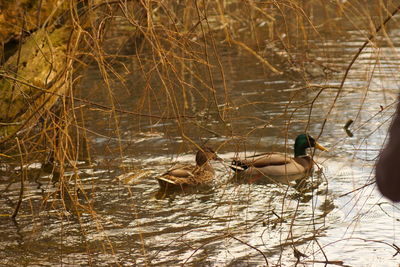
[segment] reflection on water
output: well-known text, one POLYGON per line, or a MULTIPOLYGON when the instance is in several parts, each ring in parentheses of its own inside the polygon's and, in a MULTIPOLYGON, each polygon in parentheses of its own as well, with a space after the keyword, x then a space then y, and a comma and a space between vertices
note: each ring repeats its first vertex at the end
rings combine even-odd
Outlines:
MULTIPOLYGON (((353 266, 396 266, 398 259, 391 244, 396 243, 399 211, 398 207, 381 198, 374 185, 363 187, 373 180, 373 163, 386 134, 387 122, 394 107, 389 105, 396 99, 400 79, 395 74, 400 66, 392 48, 382 47, 379 52, 380 60, 376 61, 376 51, 367 50, 354 67, 324 129, 320 142, 331 151, 315 158, 320 171, 310 178, 310 183, 319 185, 303 191, 284 185, 250 185, 229 183, 232 172, 215 162, 217 173, 214 189, 196 194, 179 195, 172 199, 156 200, 154 196, 158 186, 151 173, 161 173, 177 160, 193 162, 193 155, 189 153, 172 120, 134 120, 131 115, 121 114, 121 138, 113 136, 106 117, 88 112, 87 126, 99 134, 92 137, 91 141, 95 151, 93 166, 80 166, 79 170, 68 170, 69 182, 74 185, 74 174, 81 177, 79 186, 86 193, 70 192, 71 197, 76 197, 83 206, 79 211, 70 210, 68 201, 61 201, 48 175, 40 174, 41 187, 31 181, 27 186, 21 214, 14 223, 4 215, 12 213, 19 193, 19 184, 11 177, 2 177, 0 260, 1 265, 47 265, 62 264, 68 266, 84 265, 107 266, 115 264, 172 266, 181 265, 251 266, 270 265, 294 266, 296 262, 294 248, 307 256, 301 260, 308 266, 323 266, 322 260, 338 261, 353 266), (115 178, 128 171, 152 171, 128 183, 115 178), (351 127, 354 137, 348 137, 342 128, 349 119, 356 121, 351 127), (114 152, 120 143, 124 148, 124 158, 119 158, 114 152), (45 199, 47 207, 40 206, 45 199)), ((252 151, 285 150, 286 144, 291 154, 292 137, 303 131, 309 123, 309 133, 317 135, 337 92, 341 74, 333 72, 328 81, 318 76, 312 79, 312 89, 303 90, 304 84, 293 81, 291 76, 281 75, 264 77, 265 70, 248 55, 226 54, 223 62, 230 71, 226 73, 230 91, 230 98, 235 109, 229 119, 231 133, 218 120, 216 111, 201 112, 203 104, 193 96, 193 111, 207 131, 195 124, 198 120, 189 121, 182 125, 186 134, 199 143, 205 142, 218 149, 221 157, 229 159, 238 149, 252 151), (313 105, 310 115, 311 102, 323 87, 327 87, 313 105)), ((325 53, 331 53, 330 60, 335 69, 342 70, 365 38, 354 31, 352 41, 339 44, 335 40, 313 41, 316 47, 323 47, 325 53)), ((99 77, 89 71, 85 84, 96 83, 99 77)), ((127 109, 133 100, 125 96, 118 103, 127 109)), ((217 90, 222 89, 222 82, 216 80, 217 90)), ((31 172, 39 167, 31 166, 31 172)))

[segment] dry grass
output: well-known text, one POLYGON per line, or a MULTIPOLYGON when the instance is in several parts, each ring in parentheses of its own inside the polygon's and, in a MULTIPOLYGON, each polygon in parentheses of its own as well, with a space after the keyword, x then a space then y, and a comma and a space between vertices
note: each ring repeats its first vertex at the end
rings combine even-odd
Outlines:
MULTIPOLYGON (((277 121, 284 121, 284 126, 278 134, 287 139, 297 110, 305 107, 294 104, 307 91, 313 92, 314 97, 304 105, 309 109, 309 117, 303 130, 308 131, 310 125, 319 123, 319 136, 323 135, 326 123, 333 119, 331 113, 341 95, 348 73, 365 46, 378 50, 381 43, 393 46, 387 27, 397 27, 390 14, 396 9, 395 2, 372 1, 367 4, 362 1, 299 1, 141 1, 92 1, 78 10, 72 1, 64 1, 59 7, 64 15, 62 22, 71 26, 71 37, 66 44, 64 72, 56 83, 64 89, 51 94, 52 104, 40 110, 40 116, 27 116, 23 127, 18 128, 19 132, 4 136, 2 140, 2 161, 21 167, 16 179, 21 181, 21 201, 25 180, 34 180, 46 174, 52 173, 55 190, 44 195, 40 209, 57 209, 62 218, 63 210, 74 211, 79 221, 81 212, 88 212, 101 232, 102 226, 91 201, 91 197, 80 178, 79 170, 81 161, 90 166, 97 155, 93 153, 91 138, 106 137, 115 140, 116 145, 110 145, 105 153, 109 153, 118 167, 125 156, 124 132, 128 126, 125 120, 135 123, 128 129, 136 133, 147 132, 143 126, 168 122, 173 126, 162 128, 162 134, 171 140, 178 135, 183 141, 183 145, 179 148, 180 152, 199 146, 205 139, 199 139, 198 132, 207 136, 224 136, 226 141, 220 147, 241 147, 241 142, 253 134, 256 129, 239 131, 234 126, 239 120, 250 119, 260 126, 273 124, 277 121), (239 103, 232 100, 232 85, 227 77, 232 77, 228 64, 224 63, 224 55, 228 51, 232 54, 247 54, 253 58, 255 64, 261 64, 266 77, 288 73, 287 77, 302 85, 302 89, 292 94, 285 111, 279 115, 268 119, 238 112, 249 107, 257 107, 257 102, 239 103), (346 35, 349 27, 364 34, 366 42, 349 62, 348 69, 338 69, 331 53, 310 40, 322 39, 329 34, 346 35), (336 95, 326 112, 325 120, 317 122, 312 120, 313 109, 320 96, 332 92, 336 95), (79 84, 88 68, 96 69, 101 81, 95 88, 84 88, 79 84), (338 72, 343 73, 341 86, 316 86, 310 82, 314 79, 315 71, 325 82, 338 72), (99 131, 91 129, 87 117, 105 118, 104 127, 111 130, 99 131), (31 162, 40 162, 43 167, 36 173, 24 167, 31 162), (209 127, 209 119, 219 121, 218 127, 209 127), (307 51, 315 49, 320 51, 318 56, 307 51), (60 202, 48 201, 59 197, 60 202)), ((16 73, 1 69, 0 76, 17 84, 16 88, 22 87, 21 79, 16 79, 16 73)), ((104 250, 114 254, 113 243, 106 238, 104 250)), ((18 117, 11 121, 3 121, 2 128, 19 121, 18 117)), ((282 243, 294 243, 290 231, 282 243)), ((142 239, 143 253, 146 256, 145 241, 142 239)), ((35 88, 35 84, 28 80, 28 86, 35 88)), ((124 166, 126 172, 136 168, 124 166)), ((48 90, 40 85, 38 90, 48 90)), ((244 242, 234 236, 230 236, 240 242, 244 242)), ((14 213, 17 217, 19 204, 14 213)), ((30 94, 26 98, 29 105, 30 94)), ((314 242, 319 246, 316 236, 314 242)), ((263 253, 267 266, 268 261, 263 253)))

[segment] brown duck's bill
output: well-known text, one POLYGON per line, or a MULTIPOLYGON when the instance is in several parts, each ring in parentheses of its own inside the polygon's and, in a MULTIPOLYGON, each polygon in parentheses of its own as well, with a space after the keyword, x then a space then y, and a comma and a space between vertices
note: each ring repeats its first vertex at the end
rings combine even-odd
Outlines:
POLYGON ((314 145, 315 148, 320 150, 323 151, 330 151, 328 149, 316 142, 315 143, 315 147, 314 145))

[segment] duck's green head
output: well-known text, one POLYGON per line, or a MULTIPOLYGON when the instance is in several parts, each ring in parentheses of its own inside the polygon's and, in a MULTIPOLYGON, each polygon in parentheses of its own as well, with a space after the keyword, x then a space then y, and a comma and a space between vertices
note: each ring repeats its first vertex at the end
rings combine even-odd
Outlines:
POLYGON ((327 149, 318 143, 316 142, 314 138, 307 134, 301 134, 297 136, 294 147, 295 157, 303 156, 306 155, 306 149, 312 147, 314 147, 318 149, 323 151, 327 151, 327 149))

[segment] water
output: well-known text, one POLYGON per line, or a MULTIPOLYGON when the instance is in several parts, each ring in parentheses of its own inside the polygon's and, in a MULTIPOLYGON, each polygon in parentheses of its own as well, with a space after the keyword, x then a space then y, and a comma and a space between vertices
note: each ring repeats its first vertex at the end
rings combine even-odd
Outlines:
MULTIPOLYGON (((79 175, 78 186, 86 193, 77 193, 82 207, 75 208, 67 199, 62 203, 48 175, 39 174, 40 189, 32 179, 28 182, 21 211, 15 222, 9 219, 19 194, 19 183, 13 183, 5 190, 9 184, 8 177, 1 176, 0 265, 65 266, 155 265, 160 266, 259 266, 270 265, 295 266, 294 248, 308 256, 300 260, 306 266, 324 266, 323 261, 328 260, 334 264, 351 266, 397 266, 399 261, 392 244, 398 244, 399 207, 382 198, 372 183, 374 161, 384 141, 399 88, 397 49, 382 45, 378 51, 367 48, 353 67, 343 90, 329 117, 319 142, 330 149, 330 153, 317 153, 315 159, 321 171, 310 178, 310 182, 317 184, 316 188, 302 193, 292 187, 284 185, 251 185, 230 183, 231 171, 219 163, 214 164, 217 172, 213 189, 196 194, 179 195, 171 199, 158 200, 154 198, 158 185, 150 173, 163 173, 174 161, 193 162, 195 149, 182 137, 174 119, 161 120, 154 117, 140 117, 125 113, 120 115, 120 136, 115 134, 112 117, 98 111, 85 110, 85 124, 91 131, 92 167, 80 162, 78 171, 69 170, 70 183, 74 184, 75 175, 79 175), (350 118, 356 122, 350 128, 355 136, 349 138, 342 127, 350 118), (130 171, 145 174, 134 179, 117 179, 130 171), (119 146, 124 151, 121 157, 119 146)), ((261 152, 272 150, 291 152, 294 137, 308 127, 309 134, 318 135, 335 96, 344 68, 365 39, 363 34, 349 31, 352 40, 322 39, 312 40, 317 48, 310 55, 328 54, 330 62, 339 73, 332 72, 328 78, 318 75, 308 81, 316 87, 304 90, 304 82, 294 79, 291 71, 281 75, 272 75, 249 54, 225 51, 222 59, 229 92, 229 104, 224 102, 223 84, 216 70, 214 74, 219 109, 227 108, 226 126, 221 121, 208 91, 201 92, 188 95, 189 108, 184 112, 197 119, 190 119, 180 124, 186 135, 199 144, 204 143, 218 149, 219 156, 228 160, 238 150, 261 152), (311 101, 325 87, 315 102, 310 115, 311 101)), ((119 108, 133 111, 132 103, 139 101, 138 87, 143 86, 138 80, 137 74, 133 73, 127 77, 125 88, 117 83, 114 89, 119 108)), ((93 66, 86 73, 81 88, 94 88, 80 94, 92 101, 107 103, 99 74, 93 66)), ((156 97, 160 103, 151 103, 154 116, 163 116, 155 107, 169 103, 160 94, 156 97)), ((393 29, 390 34, 394 43, 400 42, 398 31, 393 29)), ((40 169, 40 163, 29 167, 30 173, 40 169)), ((321 74, 316 67, 310 72, 321 74)), ((149 112, 144 107, 140 112, 149 112)), ((161 85, 155 80, 154 86, 161 85)))

